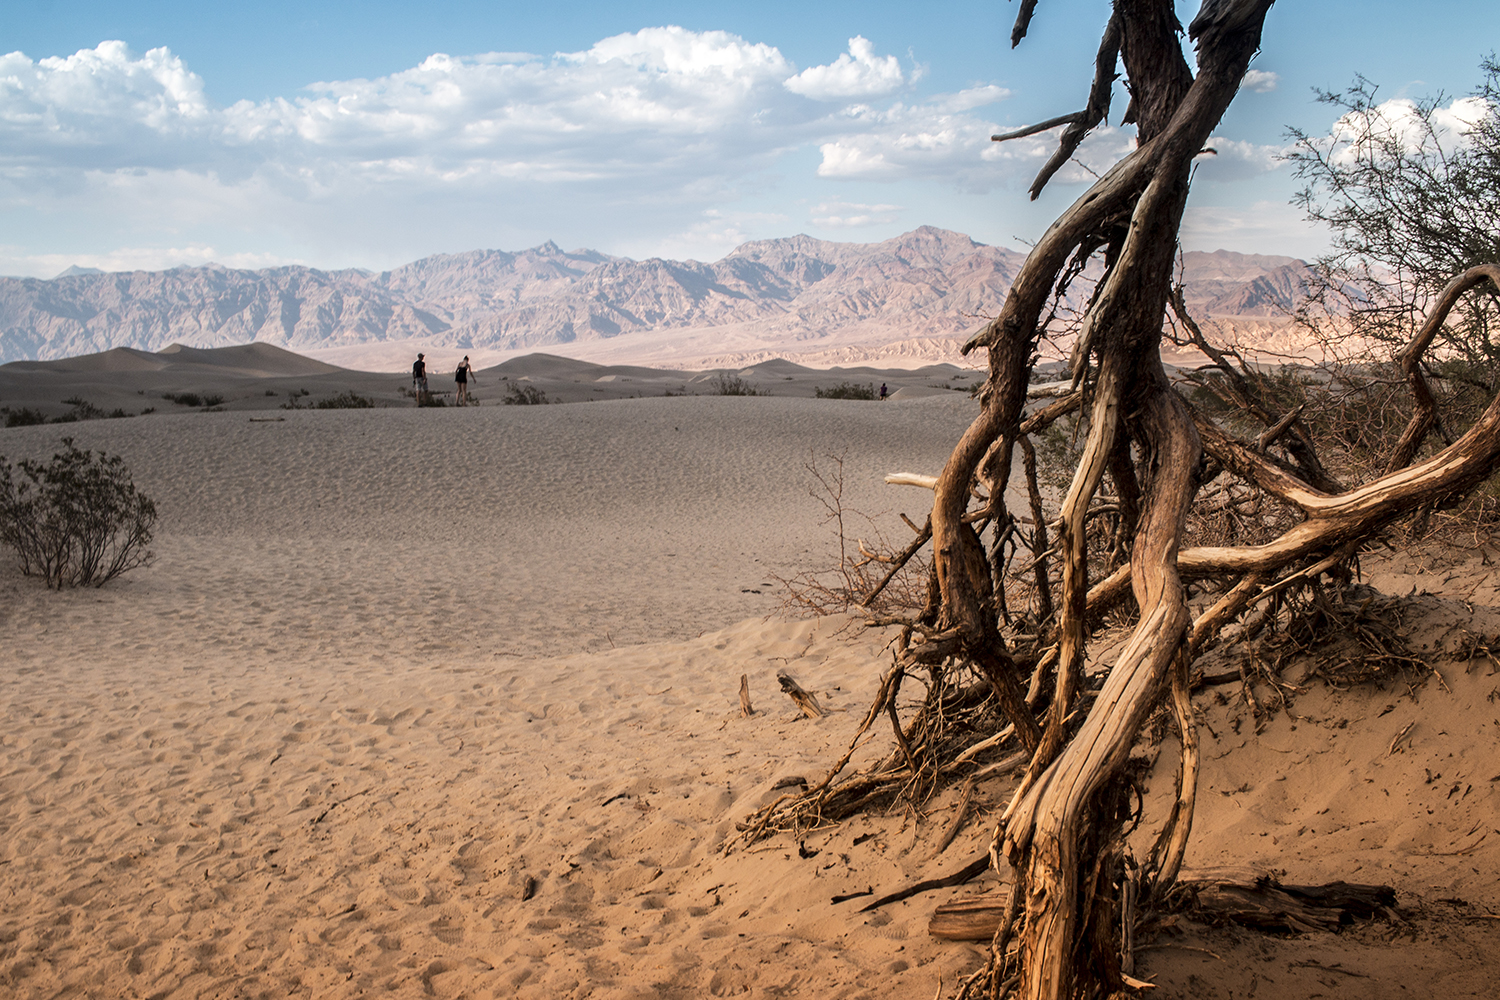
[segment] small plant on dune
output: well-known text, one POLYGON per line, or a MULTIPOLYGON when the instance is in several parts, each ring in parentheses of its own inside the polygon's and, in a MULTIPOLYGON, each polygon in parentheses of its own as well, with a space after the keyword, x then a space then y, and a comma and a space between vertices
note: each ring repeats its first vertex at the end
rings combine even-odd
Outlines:
POLYGON ((4 426, 8 428, 14 427, 38 425, 46 423, 46 416, 39 410, 26 407, 15 409, 8 407, 0 407, 0 414, 4 414, 4 426))
POLYGON ((126 571, 149 563, 154 555, 148 549, 157 515, 154 502, 137 491, 122 458, 78 449, 71 438, 62 439, 66 450, 56 454, 47 465, 25 459, 14 467, 0 457, 0 540, 17 552, 24 575, 41 575, 49 587, 99 586, 126 571))
POLYGON ((756 389, 736 374, 731 372, 719 372, 708 383, 714 395, 729 396, 752 396, 769 395, 769 393, 756 389))
POLYGON ((350 389, 337 395, 319 400, 314 404, 315 408, 323 409, 366 408, 373 408, 375 404, 371 399, 362 396, 350 389))
POLYGON ((200 394, 192 392, 183 392, 181 393, 163 393, 162 398, 183 406, 208 408, 220 406, 224 401, 224 396, 216 394, 200 394))
POLYGON ((551 402, 543 391, 532 385, 521 385, 513 384, 507 388, 502 401, 506 405, 545 405, 551 402))
POLYGON ((162 398, 166 400, 183 406, 194 407, 199 407, 204 405, 203 397, 196 393, 188 392, 180 393, 163 393, 162 398))
POLYGON ((424 390, 417 393, 417 403, 418 407, 436 407, 441 408, 447 405, 440 394, 424 390))
POLYGON ((874 400, 876 396, 873 383, 860 384, 848 382, 843 382, 827 390, 820 387, 815 388, 815 398, 828 399, 874 400))
MULTIPOLYGON (((59 423, 72 422, 99 419, 106 417, 105 411, 79 396, 63 399, 64 403, 69 405, 73 408, 67 413, 57 418, 52 422, 59 423)), ((122 410, 120 415, 124 415, 122 410)))

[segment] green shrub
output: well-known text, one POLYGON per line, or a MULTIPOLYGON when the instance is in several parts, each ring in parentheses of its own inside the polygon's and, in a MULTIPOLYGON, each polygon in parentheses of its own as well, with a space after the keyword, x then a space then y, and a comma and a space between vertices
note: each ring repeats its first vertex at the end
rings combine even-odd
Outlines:
POLYGON ((719 372, 708 382, 714 394, 724 396, 754 396, 769 395, 769 393, 755 389, 736 374, 729 372, 719 372))
POLYGON ((215 394, 207 394, 201 395, 191 392, 176 393, 163 393, 162 398, 180 405, 191 407, 216 407, 224 402, 224 396, 215 394))
POLYGON ((511 384, 506 390, 503 400, 504 405, 544 405, 551 402, 543 391, 532 385, 511 384))
POLYGON ((53 423, 62 423, 105 418, 106 412, 81 397, 76 396, 63 400, 65 404, 72 406, 72 410, 61 416, 54 419, 53 423))
POLYGON ((0 407, 0 411, 5 417, 5 428, 13 427, 39 425, 47 422, 45 415, 40 410, 24 407, 15 410, 8 407, 0 407))
POLYGON ((815 389, 816 398, 833 399, 874 400, 876 396, 873 383, 859 384, 848 382, 843 382, 827 390, 820 387, 815 389))
POLYGON ((47 466, 27 459, 13 467, 0 456, 0 541, 17 552, 24 575, 42 575, 49 587, 99 585, 135 567, 148 564, 154 556, 147 548, 157 516, 154 502, 137 491, 122 458, 78 449, 71 438, 63 438, 66 451, 55 454, 47 466))
POLYGON ((362 396, 351 390, 347 390, 337 395, 319 400, 314 404, 315 408, 324 409, 365 408, 373 408, 375 404, 371 399, 362 396))

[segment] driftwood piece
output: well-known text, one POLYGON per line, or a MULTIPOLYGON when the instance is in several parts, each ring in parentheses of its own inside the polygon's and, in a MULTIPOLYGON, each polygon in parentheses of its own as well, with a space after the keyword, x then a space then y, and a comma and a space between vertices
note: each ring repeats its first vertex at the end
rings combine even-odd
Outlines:
POLYGON ((754 715, 754 710, 751 701, 749 691, 748 676, 743 673, 740 679, 739 695, 742 713, 742 717, 749 717, 754 715))
POLYGON ((1186 901, 1185 910, 1211 923, 1233 923, 1265 931, 1286 932, 1334 931, 1356 917, 1369 918, 1385 912, 1396 905, 1396 892, 1389 886, 1351 883, 1340 881, 1319 885, 1299 885, 1280 882, 1268 877, 1196 877, 1190 872, 1177 882, 1176 897, 1186 901))
POLYGON ((786 672, 778 672, 777 678, 782 690, 795 702, 804 715, 810 718, 818 718, 824 716, 825 712, 817 703, 813 694, 806 691, 786 672))
POLYGON ((861 912, 869 912, 927 891, 964 884, 976 878, 990 867, 990 857, 986 854, 975 859, 962 868, 947 876, 922 881, 881 897, 862 908, 861 912))
MULTIPOLYGON (((1338 882, 1321 885, 1283 885, 1268 879, 1186 879, 1177 884, 1188 900, 1187 911, 1212 923, 1232 923, 1269 932, 1302 932, 1335 931, 1354 917, 1370 918, 1395 905, 1396 897, 1392 887, 1338 882)), ((955 900, 935 907, 927 932, 934 938, 955 941, 990 941, 999 927, 1009 903, 1009 886, 1001 891, 955 900)))
POLYGON ((929 921, 928 934, 936 939, 955 941, 991 941, 998 929, 1008 904, 1010 894, 1008 890, 966 898, 939 905, 929 921))

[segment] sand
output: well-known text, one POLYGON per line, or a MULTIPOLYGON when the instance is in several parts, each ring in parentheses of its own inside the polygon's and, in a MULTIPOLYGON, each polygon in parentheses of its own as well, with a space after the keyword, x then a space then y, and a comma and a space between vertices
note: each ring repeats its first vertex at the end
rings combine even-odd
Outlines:
MULTIPOLYGON (((842 455, 848 503, 900 539, 899 511, 922 518, 923 492, 881 483, 886 471, 935 472, 974 411, 961 393, 877 404, 781 397, 636 398, 570 406, 183 413, 0 430, 0 455, 46 457, 62 435, 123 455, 161 511, 154 564, 97 589, 52 593, 0 562, 0 994, 19 997, 646 997, 763 996, 932 998, 979 965, 982 948, 928 938, 931 908, 995 883, 931 892, 868 915, 834 896, 950 873, 981 851, 1009 780, 982 787, 980 817, 935 857, 949 796, 921 815, 902 811, 728 851, 737 824, 790 777, 817 777, 846 744, 874 692, 889 636, 839 618, 780 619, 780 577, 830 564, 836 547, 803 464, 842 455), (773 680, 785 668, 834 711, 803 720, 773 680), (757 714, 741 718, 737 687, 747 674, 757 714)), ((1236 686, 1201 690, 1205 768, 1190 866, 1284 868, 1292 881, 1385 881, 1398 889, 1402 921, 1282 938, 1180 922, 1141 953, 1136 972, 1165 997, 1497 996, 1489 959, 1500 937, 1500 678, 1492 661, 1448 658, 1456 625, 1500 633, 1500 559, 1485 549, 1438 558, 1407 553, 1370 566, 1372 581, 1412 597, 1411 626, 1438 670, 1404 684, 1336 690, 1313 678, 1259 733, 1236 686)), ((1171 794, 1171 775, 1160 767, 1150 794, 1171 794)))

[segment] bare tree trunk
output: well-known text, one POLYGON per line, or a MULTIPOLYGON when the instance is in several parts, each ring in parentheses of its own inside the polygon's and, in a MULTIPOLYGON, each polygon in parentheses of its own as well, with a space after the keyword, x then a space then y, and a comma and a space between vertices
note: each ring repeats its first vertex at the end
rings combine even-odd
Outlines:
MULTIPOLYGON (((962 515, 978 462, 997 439, 1016 434, 1042 307, 1072 253, 1108 245, 1107 273, 1081 325, 1074 377, 1079 382, 1090 354, 1099 358, 1087 443, 1063 507, 1058 545, 1063 561, 1056 688, 1030 769, 996 832, 993 856, 1003 852, 1015 870, 1025 912, 1019 931, 1022 997, 1065 998, 1075 994, 1083 943, 1106 935, 1084 897, 1084 882, 1099 870, 1110 838, 1084 837, 1102 791, 1117 775, 1147 715, 1158 704, 1173 664, 1184 656, 1190 621, 1176 564, 1183 526, 1197 486, 1201 443, 1192 418, 1167 381, 1158 348, 1191 163, 1234 95, 1259 39, 1269 0, 1212 3, 1192 28, 1199 39, 1199 74, 1194 80, 1183 56, 1171 0, 1117 0, 1111 26, 1131 80, 1133 101, 1126 118, 1139 124, 1139 148, 1109 171, 1047 231, 1019 273, 999 316, 968 345, 989 347, 991 375, 981 395, 983 410, 953 453, 938 483, 932 519, 944 620, 962 630, 966 652, 978 659, 982 645, 999 645, 990 612, 992 580, 982 579, 962 515), (1140 610, 1139 624, 1079 731, 1070 737, 1066 725, 1083 675, 1089 590, 1086 536, 1088 507, 1114 457, 1127 452, 1132 439, 1143 457, 1141 511, 1131 553, 1129 578, 1140 610)), ((1113 36, 1101 48, 1100 58, 1114 61, 1113 36)), ((1020 733, 1029 720, 1005 705, 1020 733)))

